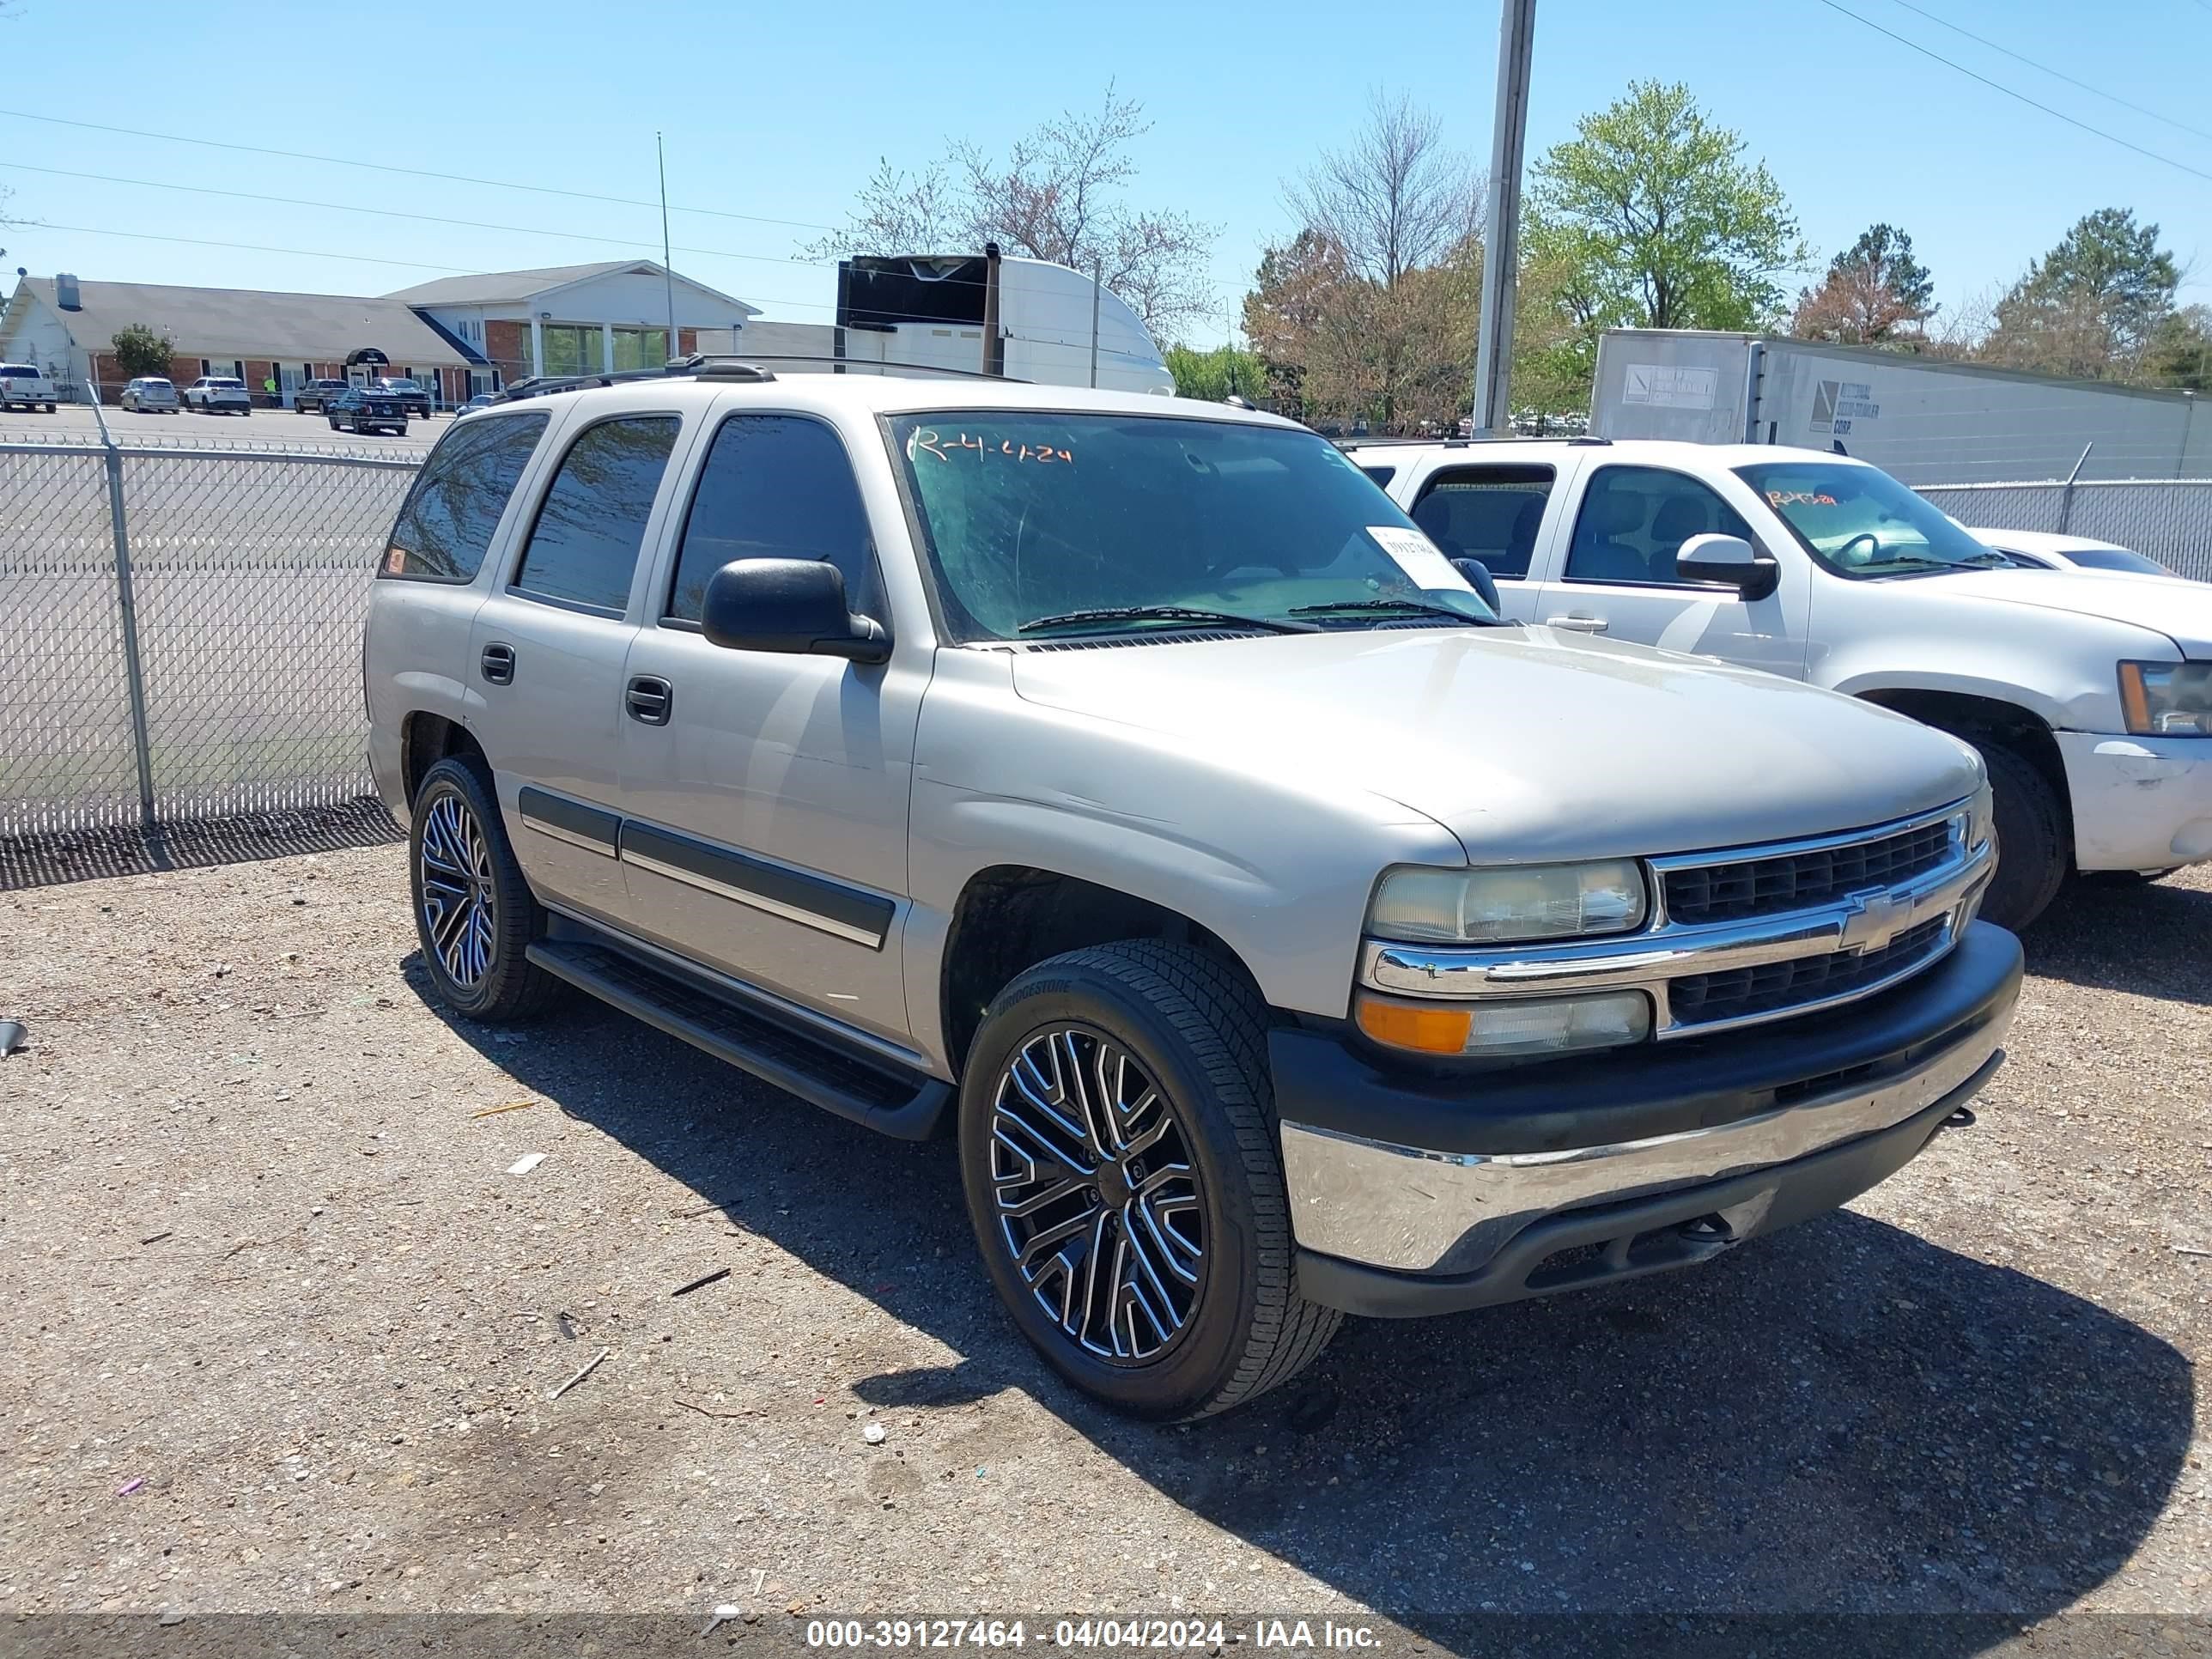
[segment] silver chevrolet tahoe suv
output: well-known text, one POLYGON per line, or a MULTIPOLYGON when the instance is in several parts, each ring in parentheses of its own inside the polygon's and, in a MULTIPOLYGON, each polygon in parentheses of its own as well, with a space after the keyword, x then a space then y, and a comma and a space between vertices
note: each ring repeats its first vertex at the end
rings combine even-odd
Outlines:
POLYGON ((2021 981, 2017 943, 1975 915, 1995 860, 1984 774, 1960 742, 1840 695, 1629 644, 1502 622, 1401 511, 1322 438, 1271 415, 1185 401, 987 381, 772 374, 750 365, 699 361, 664 376, 511 398, 451 428, 403 505, 374 588, 364 663, 380 790, 409 823, 413 911, 434 989, 457 1016, 494 1022, 532 1014, 565 981, 824 1108, 902 1138, 953 1133, 982 1260, 1012 1319, 1052 1365, 1084 1390, 1141 1415, 1192 1418, 1250 1400, 1315 1358, 1346 1312, 1392 1317, 1464 1309, 1693 1264, 1853 1197, 1917 1155, 1994 1071, 2021 981))

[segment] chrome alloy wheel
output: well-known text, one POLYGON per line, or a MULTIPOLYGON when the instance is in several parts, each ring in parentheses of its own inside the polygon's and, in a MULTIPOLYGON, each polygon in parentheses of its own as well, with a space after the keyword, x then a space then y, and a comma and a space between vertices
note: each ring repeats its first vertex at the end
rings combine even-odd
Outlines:
POLYGON ((420 902, 425 933, 446 974, 458 988, 472 990, 490 966, 495 920, 494 877, 489 845, 467 803, 456 793, 441 794, 429 807, 423 824, 419 853, 420 902))
POLYGON ((999 1079, 993 1110, 990 1175, 1002 1238, 1021 1277, 1048 1317, 1082 1349, 1110 1363, 1133 1365, 1154 1360, 1179 1334, 1199 1301, 1204 1266, 1206 1218, 1184 1130, 1168 1098, 1129 1052, 1091 1029, 1061 1026, 1030 1037, 999 1079))

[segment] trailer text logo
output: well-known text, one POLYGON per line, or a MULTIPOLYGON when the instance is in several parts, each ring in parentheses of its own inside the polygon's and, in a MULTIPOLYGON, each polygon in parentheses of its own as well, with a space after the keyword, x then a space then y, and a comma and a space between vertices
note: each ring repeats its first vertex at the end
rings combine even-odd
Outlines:
POLYGON ((1810 430, 1844 435, 1851 432, 1853 420, 1878 418, 1881 405, 1872 399, 1869 384, 1823 380, 1816 383, 1810 430))

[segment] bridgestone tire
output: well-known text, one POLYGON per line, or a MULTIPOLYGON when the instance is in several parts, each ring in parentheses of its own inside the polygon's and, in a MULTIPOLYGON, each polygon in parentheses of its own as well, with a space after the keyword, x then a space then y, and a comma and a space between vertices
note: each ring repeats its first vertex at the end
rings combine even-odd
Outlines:
POLYGON ((1155 1419, 1192 1419, 1236 1407, 1286 1382, 1322 1353, 1342 1316, 1301 1296, 1265 1045, 1266 1011, 1254 987, 1231 967, 1194 948, 1152 941, 1127 941, 1064 953, 1024 971, 994 1000, 968 1056, 959 1107, 961 1161, 970 1215, 990 1278, 1018 1327, 1055 1370, 1077 1387, 1128 1414, 1155 1419), (1112 1363, 1080 1345, 1048 1315, 1021 1274, 1004 1232, 993 1180, 993 1122, 999 1087, 1014 1058, 1042 1033, 1071 1024, 1103 1034, 1141 1066, 1170 1103, 1200 1195, 1205 1249, 1195 1299, 1173 1339, 1152 1359, 1112 1363))
POLYGON ((1982 905, 1982 916, 2016 933, 2029 927, 2051 903, 2070 871, 2071 852, 2065 812, 2057 793, 2039 767, 2017 750, 1993 742, 1978 744, 1993 787, 1997 867, 1982 905))
POLYGON ((426 774, 412 804, 409 844, 410 902, 427 972, 440 1000, 459 1016, 488 1023, 521 1021, 542 1012, 557 994, 562 983, 526 960, 526 948, 543 929, 545 913, 538 906, 511 849, 487 772, 480 762, 456 757, 438 761, 426 774), (491 941, 487 966, 472 985, 460 982, 444 963, 426 913, 423 848, 425 830, 439 801, 455 797, 475 823, 485 845, 491 915, 491 941))

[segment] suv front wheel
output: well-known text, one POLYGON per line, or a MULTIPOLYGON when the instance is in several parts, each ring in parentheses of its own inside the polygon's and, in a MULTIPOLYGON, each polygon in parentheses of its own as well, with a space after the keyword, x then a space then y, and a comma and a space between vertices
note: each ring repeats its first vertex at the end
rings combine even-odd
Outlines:
POLYGON ((969 1213, 994 1285, 1021 1331, 1063 1377, 1110 1404, 1147 1419, 1194 1419, 1236 1407, 1288 1380, 1322 1352, 1341 1316, 1301 1297, 1265 1050, 1266 1010, 1251 983, 1219 960, 1185 945, 1130 940, 1066 953, 1028 969, 995 998, 972 1047, 962 1087, 958 1138, 969 1213))
POLYGON ((511 849, 486 771, 467 759, 449 757, 430 767, 413 802, 409 846, 411 901, 424 961, 439 999, 458 1015, 488 1022, 522 1019, 542 1011, 561 983, 526 960, 525 953, 544 920, 511 849))

